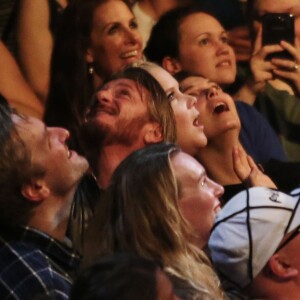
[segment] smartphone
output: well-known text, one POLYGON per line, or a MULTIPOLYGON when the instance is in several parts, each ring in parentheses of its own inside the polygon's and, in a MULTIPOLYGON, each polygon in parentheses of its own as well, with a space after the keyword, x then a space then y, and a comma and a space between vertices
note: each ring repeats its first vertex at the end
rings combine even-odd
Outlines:
MULTIPOLYGON (((294 15, 287 13, 269 13, 262 16, 262 28, 263 26, 262 43, 264 45, 270 45, 279 44, 283 40, 288 42, 294 46, 295 35, 294 22, 294 15)), ((284 51, 274 53, 267 55, 267 60, 270 60, 272 58, 278 58, 294 60, 292 56, 288 51, 284 50, 284 51)))

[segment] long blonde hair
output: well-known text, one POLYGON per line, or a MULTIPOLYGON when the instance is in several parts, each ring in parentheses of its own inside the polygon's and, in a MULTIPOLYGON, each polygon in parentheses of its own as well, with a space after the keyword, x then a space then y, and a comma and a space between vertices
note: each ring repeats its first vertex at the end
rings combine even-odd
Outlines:
POLYGON ((160 262, 168 274, 184 280, 195 290, 208 295, 210 299, 222 299, 222 295, 217 278, 205 253, 196 247, 188 241, 191 229, 188 223, 182 216, 178 207, 178 184, 171 166, 170 157, 180 152, 179 148, 173 144, 161 143, 144 148, 133 153, 122 162, 114 173, 105 198, 96 209, 95 222, 91 225, 89 233, 90 240, 87 244, 85 259, 93 260, 93 258, 121 251, 133 252, 143 257, 160 262))

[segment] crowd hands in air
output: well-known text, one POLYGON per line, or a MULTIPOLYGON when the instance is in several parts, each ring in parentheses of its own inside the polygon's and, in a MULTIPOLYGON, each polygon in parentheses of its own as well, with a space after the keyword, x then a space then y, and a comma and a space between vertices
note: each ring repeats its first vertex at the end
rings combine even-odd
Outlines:
POLYGON ((71 0, 41 1, 22 0, 20 5, 13 5, 11 21, 5 26, 0 47, 0 124, 0 294, 3 299, 107 299, 187 300, 198 299, 298 299, 300 295, 299 233, 300 223, 300 75, 299 31, 300 5, 296 0, 247 0, 247 9, 238 1, 175 1, 71 0), (295 17, 295 43, 291 44, 283 40, 277 45, 262 45, 262 16, 269 13, 290 13, 295 17), (284 50, 291 54, 291 59, 268 58, 269 54, 284 50))

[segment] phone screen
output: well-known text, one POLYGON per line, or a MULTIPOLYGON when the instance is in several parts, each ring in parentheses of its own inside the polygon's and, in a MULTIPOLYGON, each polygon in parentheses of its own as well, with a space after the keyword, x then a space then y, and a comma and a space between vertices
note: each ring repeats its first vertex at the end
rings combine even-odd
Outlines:
MULTIPOLYGON (((288 42, 293 45, 295 37, 294 22, 294 15, 287 13, 273 13, 271 14, 265 14, 262 18, 263 34, 262 41, 263 45, 272 45, 279 44, 283 40, 288 42)), ((268 55, 267 59, 270 59, 274 57, 278 58, 289 59, 293 60, 293 58, 289 52, 285 51, 273 53, 268 55)))

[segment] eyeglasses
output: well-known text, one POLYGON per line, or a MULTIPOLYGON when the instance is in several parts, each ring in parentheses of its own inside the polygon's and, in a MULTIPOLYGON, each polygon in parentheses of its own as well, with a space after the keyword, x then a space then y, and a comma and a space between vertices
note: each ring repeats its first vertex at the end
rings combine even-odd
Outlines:
POLYGON ((279 246, 275 252, 275 253, 282 249, 284 247, 292 240, 300 233, 300 226, 298 226, 290 236, 280 245, 279 246))

